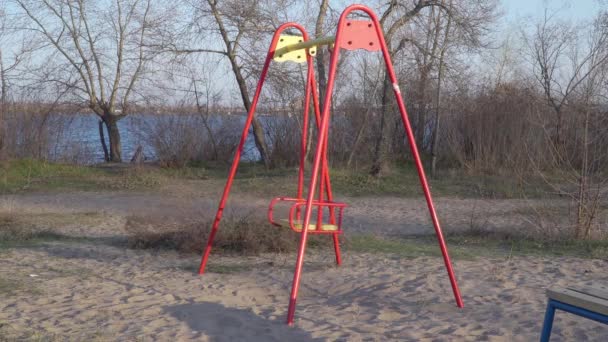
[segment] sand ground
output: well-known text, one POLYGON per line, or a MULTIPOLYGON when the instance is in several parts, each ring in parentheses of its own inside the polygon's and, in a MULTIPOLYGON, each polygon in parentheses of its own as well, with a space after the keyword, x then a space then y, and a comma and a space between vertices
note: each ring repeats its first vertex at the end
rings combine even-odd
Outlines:
MULTIPOLYGON (((295 259, 294 254, 248 257, 212 256, 207 275, 197 276, 198 256, 182 256, 172 252, 156 252, 127 249, 123 244, 125 216, 131 214, 180 212, 185 215, 203 207, 212 208, 215 201, 181 199, 142 194, 101 193, 67 193, 5 196, 0 202, 0 210, 23 213, 104 211, 105 219, 75 224, 53 224, 58 232, 88 238, 69 242, 55 242, 33 247, 10 248, 0 251, 0 280, 4 285, 0 300, 0 339, 68 340, 219 341, 335 341, 533 341, 538 339, 546 302, 544 290, 553 285, 608 283, 608 261, 591 259, 526 257, 456 260, 454 264, 466 307, 456 308, 441 258, 430 257, 406 259, 387 254, 345 253, 343 267, 334 267, 332 254, 318 250, 310 250, 307 256, 294 328, 284 324, 295 259)), ((353 199, 353 221, 377 217, 372 226, 379 232, 391 234, 399 222, 406 223, 405 233, 415 233, 418 226, 429 229, 420 200, 391 198, 373 199, 353 199)), ((438 200, 439 210, 443 209, 444 220, 455 222, 449 229, 467 226, 471 207, 480 205, 487 209, 482 222, 498 227, 511 224, 504 216, 521 206, 518 201, 485 202, 450 198, 438 200)), ((608 326, 563 313, 557 313, 552 341, 605 341, 608 337, 608 326)), ((260 200, 242 199, 245 206, 257 204, 260 200)), ((370 227, 365 222, 359 221, 361 227, 370 227)))
MULTIPOLYGON (((424 341, 533 341, 538 339, 545 305, 544 290, 547 286, 579 283, 608 282, 608 262, 599 260, 524 258, 456 261, 455 265, 465 303, 464 310, 455 307, 447 278, 439 258, 418 258, 407 260, 373 254, 346 254, 344 266, 333 267, 331 254, 309 254, 303 278, 295 326, 289 329, 284 323, 295 255, 269 255, 252 258, 215 256, 212 260, 208 274, 201 277, 194 274, 198 260, 193 257, 184 258, 172 253, 152 253, 108 246, 101 242, 92 244, 65 245, 59 244, 32 249, 22 249, 0 254, 0 273, 25 283, 25 287, 0 296, 0 322, 4 322, 0 332, 7 337, 55 336, 60 340, 131 340, 286 341, 329 340, 356 341, 383 340, 424 341)), ((604 341, 608 333, 606 326, 559 312, 555 321, 554 341, 604 341)))

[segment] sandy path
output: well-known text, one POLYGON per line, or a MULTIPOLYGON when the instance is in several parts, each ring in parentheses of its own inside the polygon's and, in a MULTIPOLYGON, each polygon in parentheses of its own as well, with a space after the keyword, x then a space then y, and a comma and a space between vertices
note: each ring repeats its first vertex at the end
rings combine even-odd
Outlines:
MULTIPOLYGON (((0 273, 32 287, 17 290, 10 296, 0 295, 0 333, 10 337, 44 336, 54 336, 60 340, 130 340, 135 338, 164 341, 284 341, 327 340, 358 341, 367 340, 442 341, 528 341, 538 340, 545 304, 544 289, 549 285, 586 284, 596 281, 608 282, 607 261, 566 258, 545 259, 535 257, 465 261, 459 259, 455 264, 466 307, 460 311, 454 306, 448 281, 439 258, 399 259, 384 255, 346 254, 344 267, 337 268, 331 265, 332 256, 315 250, 309 252, 303 280, 295 327, 287 328, 283 324, 295 255, 276 255, 251 258, 213 257, 209 271, 216 271, 199 278, 192 272, 198 261, 196 257, 182 258, 173 253, 148 253, 100 244, 58 244, 32 249, 16 249, 0 254, 0 273)), ((600 341, 608 335, 607 326, 558 312, 552 341, 600 341)))

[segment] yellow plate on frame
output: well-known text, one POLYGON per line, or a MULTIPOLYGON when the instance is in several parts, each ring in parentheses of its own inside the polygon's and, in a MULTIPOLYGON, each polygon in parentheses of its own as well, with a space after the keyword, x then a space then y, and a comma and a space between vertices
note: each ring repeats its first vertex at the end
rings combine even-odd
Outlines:
MULTIPOLYGON (((292 61, 298 63, 302 63, 306 62, 306 52, 312 56, 316 55, 316 47, 313 46, 307 49, 303 49, 295 50, 284 53, 278 55, 275 53, 273 60, 279 62, 292 61)), ((275 51, 279 50, 287 46, 298 44, 303 42, 303 36, 285 35, 280 35, 275 51)))

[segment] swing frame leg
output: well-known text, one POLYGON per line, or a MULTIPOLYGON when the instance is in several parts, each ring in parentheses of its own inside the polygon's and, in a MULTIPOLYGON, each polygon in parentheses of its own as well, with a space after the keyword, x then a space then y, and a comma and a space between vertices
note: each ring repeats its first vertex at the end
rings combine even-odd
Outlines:
MULTIPOLYGON (((200 275, 204 274, 205 270, 215 237, 217 233, 230 192, 233 183, 249 132, 265 80, 280 36, 282 32, 289 28, 293 28, 299 30, 302 34, 304 41, 308 40, 308 35, 304 27, 296 23, 291 22, 283 24, 276 30, 271 42, 260 78, 257 84, 256 91, 241 134, 241 138, 237 149, 235 153, 229 173, 210 233, 200 262, 198 273, 200 275)), ((314 68, 312 58, 307 54, 308 75, 315 75, 310 70, 314 68)), ((307 84, 312 84, 310 78, 307 84)))
POLYGON ((338 234, 331 234, 333 235, 333 239, 334 249, 335 253, 336 265, 340 266, 342 264, 340 247, 338 234))
MULTIPOLYGON (((335 46, 331 55, 327 87, 327 91, 323 105, 321 117, 322 121, 319 130, 318 140, 306 204, 303 226, 290 297, 287 318, 287 324, 292 325, 294 321, 295 311, 297 303, 297 297, 301 279, 301 275, 308 234, 308 228, 311 218, 313 201, 323 155, 325 142, 327 138, 328 132, 331 99, 333 91, 340 49, 344 45, 342 34, 345 28, 348 15, 354 11, 362 11, 368 15, 375 30, 380 46, 402 119, 403 126, 407 136, 411 153, 415 162, 420 182, 424 193, 428 208, 442 254, 457 306, 461 308, 464 306, 457 283, 436 212, 420 156, 416 144, 411 126, 398 84, 394 69, 378 19, 374 12, 366 6, 360 5, 351 5, 344 10, 339 19, 335 40, 335 46)), ((347 43, 352 44, 352 40, 347 43)))

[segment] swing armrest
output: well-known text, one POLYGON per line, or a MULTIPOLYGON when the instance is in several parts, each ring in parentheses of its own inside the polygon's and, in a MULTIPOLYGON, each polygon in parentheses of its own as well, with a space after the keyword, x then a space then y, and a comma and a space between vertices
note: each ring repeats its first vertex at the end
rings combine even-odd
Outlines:
MULTIPOLYGON (((282 224, 278 223, 274 220, 274 206, 279 202, 294 202, 290 209, 289 216, 289 220, 288 218, 290 228, 296 232, 300 230, 299 228, 295 227, 294 215, 297 208, 301 207, 306 205, 306 199, 299 198, 283 197, 276 197, 270 202, 268 212, 268 219, 271 224, 278 227, 282 227, 282 224)), ((345 203, 335 202, 329 202, 323 201, 313 200, 311 205, 315 206, 335 208, 339 208, 339 212, 338 227, 341 227, 343 210, 347 206, 345 203)))
POLYGON ((274 221, 273 213, 274 207, 278 202, 289 202, 306 201, 302 199, 301 199, 286 197, 276 197, 270 202, 268 212, 268 219, 271 224, 275 226, 281 227, 282 225, 274 221))

